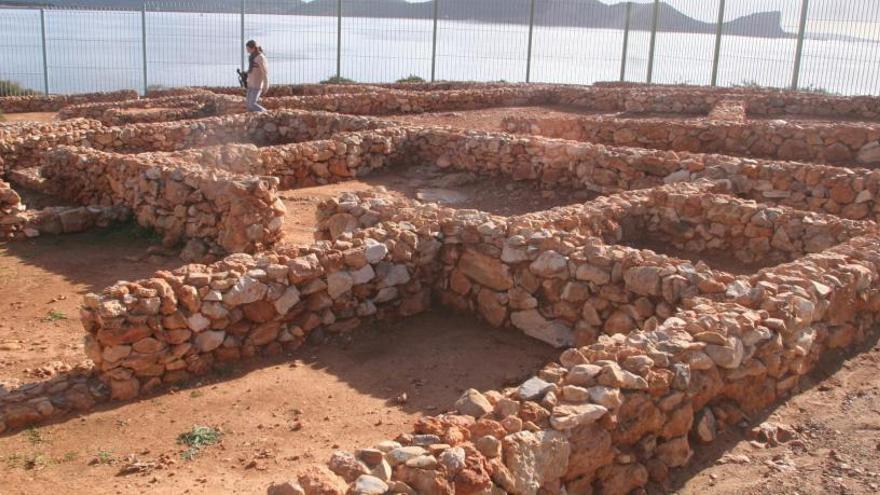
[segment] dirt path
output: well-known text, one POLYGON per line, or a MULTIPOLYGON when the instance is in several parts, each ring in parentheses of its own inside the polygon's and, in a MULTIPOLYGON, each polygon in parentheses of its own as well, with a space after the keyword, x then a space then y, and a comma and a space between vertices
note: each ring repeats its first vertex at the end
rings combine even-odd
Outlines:
POLYGON ((0 122, 15 122, 19 121, 42 122, 47 122, 56 120, 57 112, 29 112, 25 113, 5 113, 0 116, 0 122))
POLYGON ((245 369, 234 370, 220 382, 207 382, 193 388, 92 412, 85 416, 0 438, 0 472, 4 495, 43 493, 63 488, 64 495, 125 493, 166 494, 262 493, 271 481, 283 479, 305 464, 326 461, 334 450, 359 448, 406 431, 417 415, 436 414, 451 405, 466 386, 486 389, 519 381, 556 356, 557 351, 515 332, 491 329, 469 317, 444 314, 419 315, 398 324, 384 324, 357 332, 351 345, 327 343, 245 369), (185 449, 176 443, 177 435, 190 429, 194 424, 220 427, 224 433, 221 444, 205 448, 192 462, 180 458, 185 449), (117 475, 131 454, 143 463, 164 459, 163 469, 124 476, 117 475))

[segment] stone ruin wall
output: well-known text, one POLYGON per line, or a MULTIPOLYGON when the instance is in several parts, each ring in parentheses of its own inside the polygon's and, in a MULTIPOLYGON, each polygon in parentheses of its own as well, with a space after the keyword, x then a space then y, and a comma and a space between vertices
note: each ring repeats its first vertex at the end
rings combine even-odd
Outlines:
MULTIPOLYGON (((305 473, 297 480, 305 486, 318 481, 342 492, 365 482, 426 493, 471 492, 558 493, 564 485, 569 493, 626 493, 688 462, 692 443, 712 441, 719 430, 787 395, 827 351, 858 343, 880 310, 876 246, 880 238, 873 224, 790 210, 786 205, 858 219, 873 218, 877 184, 874 171, 694 153, 632 149, 552 139, 405 126, 397 130, 364 118, 364 126, 302 136, 323 143, 290 142, 273 121, 228 115, 203 128, 191 123, 153 124, 97 131, 96 147, 53 151, 73 162, 95 156, 142 175, 122 181, 157 192, 177 181, 188 182, 188 161, 217 151, 214 168, 224 168, 241 156, 257 157, 247 167, 276 162, 299 181, 322 180, 320 154, 330 172, 333 160, 374 158, 381 167, 413 154, 442 166, 475 169, 485 160, 496 173, 553 184, 596 187, 606 193, 704 177, 715 179, 716 184, 677 184, 619 194, 589 203, 511 218, 395 201, 362 194, 322 205, 321 236, 330 240, 253 256, 238 254, 212 265, 190 265, 137 282, 123 282, 85 300, 82 319, 91 337, 88 349, 98 368, 21 388, 0 399, 0 430, 21 427, 114 398, 123 400, 208 371, 226 361, 291 349, 327 333, 351 331, 373 318, 396 318, 426 310, 431 299, 559 345, 576 344, 519 387, 497 391, 468 390, 455 405, 457 412, 419 419, 412 433, 353 453, 335 453, 327 470, 305 473), (742 276, 624 245, 632 228, 651 232, 663 241, 691 251, 750 247, 763 264, 791 261, 742 276), (256 123, 246 140, 269 146, 217 145, 232 134, 222 123, 256 123), (347 155, 352 139, 373 143, 347 155), (315 157, 305 167, 287 153, 315 157), (163 176, 151 184, 143 163, 163 176), (766 206, 728 195, 724 191, 770 204, 766 206), (208 131, 209 139, 187 137, 208 131)), ((21 169, 25 138, 1 157, 21 169)), ((46 175, 71 168, 60 161, 46 175)), ((64 138, 82 145, 82 135, 64 138)), ((680 107, 699 109, 699 100, 680 107)))
POLYGON ((53 95, 47 96, 41 95, 0 97, 0 112, 7 113, 34 112, 52 112, 60 110, 66 106, 87 103, 93 103, 111 101, 124 101, 138 98, 137 92, 132 90, 120 90, 122 91, 66 95, 53 95))
POLYGON ((505 119, 505 129, 512 132, 537 134, 552 137, 620 146, 679 151, 718 153, 729 155, 779 160, 851 165, 877 163, 880 159, 877 152, 880 147, 880 125, 837 123, 833 124, 811 123, 791 124, 787 122, 767 121, 734 122, 722 121, 691 121, 643 118, 621 119, 598 116, 542 119, 536 118, 510 117, 505 119))
POLYGON ((83 317, 90 334, 89 353, 101 369, 91 384, 57 385, 56 399, 41 395, 4 404, 8 426, 16 427, 64 404, 84 403, 83 389, 102 393, 90 398, 129 398, 160 385, 202 373, 227 360, 298 347, 313 332, 349 332, 373 315, 403 316, 427 309, 430 290, 443 302, 480 315, 494 325, 508 324, 547 341, 565 329, 581 341, 519 388, 495 392, 468 391, 455 406, 462 414, 422 418, 413 434, 378 456, 361 456, 345 470, 335 455, 330 467, 349 482, 389 463, 389 476, 427 494, 449 484, 489 488, 491 483, 515 493, 566 484, 570 491, 590 485, 605 493, 623 493, 688 462, 692 428, 696 439, 711 440, 717 426, 730 425, 789 391, 827 349, 849 346, 874 319, 880 304, 875 252, 864 247, 879 240, 875 227, 826 219, 824 231, 802 231, 808 237, 836 234, 839 245, 748 277, 735 277, 663 256, 602 242, 592 235, 614 236, 619 214, 637 201, 662 216, 664 209, 686 212, 698 219, 722 214, 732 222, 753 204, 729 197, 727 205, 697 186, 684 184, 609 197, 601 208, 549 213, 554 228, 563 222, 602 227, 605 231, 543 229, 540 213, 509 219, 422 205, 399 205, 379 197, 361 196, 323 205, 321 229, 336 241, 289 253, 268 253, 256 258, 238 254, 212 266, 188 265, 173 273, 160 272, 152 279, 115 285, 101 296, 87 295, 83 317), (434 452, 433 469, 417 469, 405 460, 422 455, 426 440, 449 445, 434 452), (561 457, 537 472, 519 469, 530 452, 561 457), (443 463, 463 455, 469 468, 443 463), (460 470, 474 468, 479 476, 463 475, 460 470))

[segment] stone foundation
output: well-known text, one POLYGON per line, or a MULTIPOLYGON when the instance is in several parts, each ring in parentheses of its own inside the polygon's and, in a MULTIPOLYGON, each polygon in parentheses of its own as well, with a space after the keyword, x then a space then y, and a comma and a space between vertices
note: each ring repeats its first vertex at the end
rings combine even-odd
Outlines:
MULTIPOLYGON (((467 390, 447 413, 418 419, 411 432, 355 452, 336 452, 325 469, 309 469, 288 485, 289 493, 319 493, 315 486, 334 487, 326 493, 630 493, 688 463, 695 445, 713 441, 719 432, 798 389, 800 378, 833 349, 852 348, 876 322, 880 305, 876 172, 868 169, 818 165, 807 162, 851 163, 872 155, 877 131, 873 123, 776 122, 765 117, 873 119, 877 98, 850 99, 754 90, 627 86, 464 85, 444 84, 281 88, 265 104, 298 109, 239 115, 238 100, 205 92, 236 94, 237 89, 154 94, 154 101, 129 104, 142 110, 206 98, 230 102, 223 115, 195 120, 108 126, 96 120, 75 120, 38 126, 0 126, 0 154, 6 170, 37 170, 44 186, 79 203, 130 207, 137 222, 161 232, 169 244, 186 238, 218 251, 238 252, 212 264, 190 264, 134 282, 124 281, 84 298, 82 315, 91 367, 41 383, 27 385, 0 397, 0 430, 19 428, 108 400, 128 400, 207 373, 232 361, 290 351, 330 335, 354 332, 368 321, 402 318, 437 306, 474 315, 492 325, 513 329, 563 349, 558 359, 517 387, 487 391, 467 390), (343 195, 320 205, 315 245, 274 247, 283 211, 275 189, 341 181, 383 167, 423 164, 529 181, 547 190, 562 187, 606 194, 592 201, 511 217, 408 201, 379 191, 343 195), (537 104, 564 105, 592 115, 560 119, 508 119, 508 127, 521 135, 395 124, 376 118, 328 114, 317 109, 369 115, 537 104)), ((13 212, 18 201, 0 185, 0 213, 13 212)), ((99 112, 100 105, 69 112, 99 112)))
POLYGON ((0 110, 4 113, 39 112, 52 112, 60 110, 67 106, 88 103, 112 101, 123 101, 138 98, 137 92, 130 90, 121 90, 116 92, 67 95, 54 95, 12 96, 0 97, 0 110))

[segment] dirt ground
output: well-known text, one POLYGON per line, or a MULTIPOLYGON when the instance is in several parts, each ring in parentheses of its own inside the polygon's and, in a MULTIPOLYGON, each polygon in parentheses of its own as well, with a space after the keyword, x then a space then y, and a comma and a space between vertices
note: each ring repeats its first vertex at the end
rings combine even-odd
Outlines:
POLYGON ((404 432, 418 415, 439 413, 451 405, 466 387, 491 388, 520 381, 558 354, 555 350, 515 332, 491 329, 469 317, 435 313, 361 330, 350 344, 329 343, 231 372, 229 376, 172 393, 125 404, 116 404, 80 417, 0 438, 0 472, 4 495, 42 493, 62 488, 65 494, 158 493, 262 493, 270 482, 292 476, 300 465, 326 461, 334 450, 362 447, 404 432), (217 426, 224 432, 220 445, 206 447, 192 462, 180 458, 185 449, 176 443, 177 436, 195 425, 217 426), (142 463, 158 462, 162 469, 122 476, 117 473, 135 458, 142 463))
POLYGON ((79 307, 83 293, 100 291, 119 280, 143 278, 160 269, 173 269, 182 264, 176 256, 150 255, 148 250, 155 240, 147 233, 135 228, 118 228, 63 236, 47 236, 0 245, 0 385, 33 381, 56 370, 62 370, 83 360, 82 341, 83 332, 79 319, 79 307))
POLYGON ((705 119, 707 115, 699 115, 656 113, 611 112, 589 111, 561 106, 531 106, 527 107, 501 107, 476 110, 468 110, 449 112, 431 112, 419 114, 392 115, 383 118, 395 121, 416 124, 427 124, 442 125, 464 129, 498 132, 505 131, 502 125, 503 118, 514 116, 528 118, 563 118, 575 116, 596 116, 613 117, 623 119, 646 118, 658 118, 682 120, 692 120, 705 119))
POLYGON ((0 116, 0 122, 16 122, 21 121, 44 122, 48 122, 56 119, 56 112, 30 112, 26 113, 6 113, 0 116))

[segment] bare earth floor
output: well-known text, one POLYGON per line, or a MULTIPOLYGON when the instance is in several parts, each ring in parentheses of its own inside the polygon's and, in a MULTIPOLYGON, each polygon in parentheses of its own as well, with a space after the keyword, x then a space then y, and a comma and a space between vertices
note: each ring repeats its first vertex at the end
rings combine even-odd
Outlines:
POLYGON ((349 450, 395 436, 421 414, 436 414, 452 404, 467 386, 484 389, 517 382, 556 356, 557 351, 517 332, 491 329, 469 317, 430 313, 398 323, 386 323, 356 332, 352 344, 329 343, 231 372, 229 376, 180 391, 95 411, 85 416, 0 438, 0 471, 4 494, 30 494, 62 488, 64 494, 152 493, 254 493, 271 482, 292 474, 304 464, 326 461, 335 449, 349 450), (195 425, 219 426, 224 433, 221 445, 206 448, 192 461, 184 461, 175 437, 195 425), (174 461, 146 474, 117 475, 131 453, 141 462, 174 461))
POLYGON ((47 370, 58 368, 60 364, 73 365, 83 360, 82 342, 83 330, 78 317, 82 294, 99 291, 120 279, 134 280, 148 276, 157 270, 177 268, 182 262, 175 256, 150 255, 147 250, 156 241, 139 229, 123 228, 62 236, 48 236, 0 245, 0 374, 6 379, 33 381, 46 375, 47 370))
POLYGON ((17 113, 3 114, 2 118, 0 118, 0 122, 32 121, 33 122, 47 122, 55 120, 56 112, 29 112, 27 113, 17 113))
POLYGON ((504 216, 518 215, 586 201, 595 198, 596 194, 585 191, 550 190, 537 192, 531 182, 518 182, 503 178, 478 176, 468 173, 458 173, 424 165, 388 170, 380 170, 357 180, 333 184, 282 191, 281 195, 287 208, 284 243, 294 244, 311 242, 313 238, 317 205, 324 200, 336 197, 345 192, 363 191, 375 187, 385 187, 389 192, 425 202, 433 202, 460 209, 476 209, 504 216))

